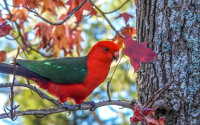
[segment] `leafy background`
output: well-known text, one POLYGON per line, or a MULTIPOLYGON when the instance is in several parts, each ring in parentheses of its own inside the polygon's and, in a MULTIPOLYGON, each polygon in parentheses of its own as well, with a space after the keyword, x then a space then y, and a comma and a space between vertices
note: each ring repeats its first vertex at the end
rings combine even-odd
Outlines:
MULTIPOLYGON (((119 124, 130 124, 130 118, 133 114, 133 110, 124 109, 120 109, 123 107, 115 106, 105 106, 107 107, 98 108, 95 112, 85 111, 79 111, 73 112, 69 117, 67 112, 50 115, 44 118, 40 119, 33 116, 27 116, 19 117, 14 123, 8 119, 0 120, 0 124, 14 124, 12 125, 23 124, 31 125, 40 124, 53 124, 60 125, 64 124, 77 125, 75 124, 84 125, 93 125, 104 124, 108 125, 119 124)), ((105 20, 98 12, 97 15, 91 17, 87 16, 84 17, 79 25, 78 30, 82 30, 81 35, 84 41, 79 44, 84 48, 80 52, 80 56, 86 55, 95 43, 100 40, 104 40, 111 39, 115 38, 115 33, 110 26, 105 20)), ((134 74, 134 71, 129 62, 128 58, 124 57, 122 61, 118 67, 111 82, 110 90, 112 95, 111 98, 115 100, 125 100, 130 101, 134 98, 137 98, 136 87, 135 78, 136 80, 136 74, 134 74)), ((55 105, 47 101, 42 99, 35 93, 28 89, 21 88, 15 87, 15 105, 20 104, 19 110, 35 109, 46 108, 54 107, 55 105)), ((134 1, 129 0, 122 8, 115 12, 111 14, 106 15, 109 19, 114 27, 119 31, 121 29, 127 25, 123 19, 123 18, 114 19, 122 13, 126 12, 135 17, 136 17, 135 6, 134 1)), ((23 20, 23 31, 28 32, 27 39, 31 44, 38 45, 39 38, 35 38, 36 36, 37 29, 34 28, 38 23, 43 21, 31 13, 25 12, 25 15, 29 17, 27 20, 23 20)), ((7 57, 5 63, 9 63, 12 62, 12 56, 14 56, 18 46, 19 46, 11 37, 7 36, 7 37, 0 38, 0 51, 4 50, 7 54, 7 57)), ((86 99, 88 100, 92 100, 96 102, 108 99, 106 91, 107 82, 110 78, 114 70, 115 64, 113 64, 110 72, 107 79, 86 99)), ((106 12, 108 12, 116 9, 123 4, 125 0, 97 0, 93 2, 99 2, 98 7, 106 12)), ((42 16, 52 21, 58 21, 57 17, 61 16, 65 12, 63 8, 61 7, 55 9, 57 16, 52 15, 52 13, 48 12, 44 12, 42 16)), ((9 89, 0 89, 0 97, 2 97, 1 104, 1 114, 4 108, 9 105, 8 98, 9 93, 9 89)), ((30 51, 30 52, 26 54, 29 60, 42 60, 47 58, 41 55, 34 51, 30 51)), ((0 73, 0 83, 11 82, 12 76, 5 75, 0 73)), ((0 2, 1 16, 4 20, 7 16, 8 12, 4 9, 5 5, 3 1, 0 2)), ((131 27, 136 27, 136 18, 130 18, 127 24, 131 27)), ((18 76, 16 82, 23 83, 28 83, 25 79, 18 76)), ((77 49, 74 44, 72 52, 73 56, 78 56, 77 49)), ((10 9, 13 9, 13 0, 7 0, 10 9)), ((57 56, 64 57, 65 55, 63 51, 59 51, 57 56)), ((18 32, 17 30, 13 30, 12 34, 17 36, 18 32)), ((25 59, 24 53, 21 53, 19 57, 25 59)), ((42 49, 38 50, 43 53, 46 53, 46 51, 42 49)), ((36 11, 40 12, 43 10, 39 7, 36 11)), ((21 39, 18 38, 19 43, 22 43, 21 39)), ((74 16, 70 19, 72 20, 77 17, 74 16)), ((12 22, 8 22, 11 24, 16 28, 12 22)), ((73 23, 72 28, 77 24, 73 23)), ((69 53, 65 56, 71 56, 69 53)), ((36 49, 39 46, 35 46, 36 49)), ((20 22, 20 20, 16 20, 20 22)))

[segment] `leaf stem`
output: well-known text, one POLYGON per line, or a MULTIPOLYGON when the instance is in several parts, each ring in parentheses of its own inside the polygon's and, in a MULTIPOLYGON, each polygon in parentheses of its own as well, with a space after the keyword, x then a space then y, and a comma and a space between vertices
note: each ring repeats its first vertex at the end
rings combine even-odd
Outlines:
POLYGON ((24 54, 27 60, 28 60, 27 56, 22 47, 15 37, 11 34, 10 33, 11 38, 12 36, 13 38, 18 44, 22 50, 22 51, 24 54))
POLYGON ((109 86, 115 72, 123 56, 123 54, 118 62, 117 66, 116 66, 112 75, 110 79, 107 84, 107 93, 109 100, 109 102, 111 102, 111 98, 109 90, 109 86))

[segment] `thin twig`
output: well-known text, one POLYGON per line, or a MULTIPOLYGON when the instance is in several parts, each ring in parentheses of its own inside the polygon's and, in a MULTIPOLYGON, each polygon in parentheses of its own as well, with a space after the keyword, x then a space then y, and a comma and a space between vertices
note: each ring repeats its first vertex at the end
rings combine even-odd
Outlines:
MULTIPOLYGON (((10 118, 9 114, 7 113, 6 109, 4 109, 5 115, 6 113, 7 118, 10 118)), ((9 109, 8 108, 8 110, 9 110, 9 109)))
POLYGON ((10 38, 6 36, 4 37, 8 40, 14 40, 19 38, 20 36, 19 35, 15 38, 16 39, 10 38))
POLYGON ((10 99, 10 104, 11 102, 10 107, 11 107, 10 110, 11 120, 13 120, 13 122, 15 117, 14 114, 14 110, 13 106, 14 102, 14 91, 13 90, 15 78, 17 68, 16 61, 17 58, 20 52, 20 48, 18 48, 18 51, 16 57, 14 59, 14 66, 13 79, 10 89, 11 90, 10 99))
POLYGON ((144 106, 144 108, 148 106, 148 104, 151 108, 151 106, 162 93, 169 88, 174 81, 175 80, 171 81, 172 82, 168 85, 162 88, 155 93, 151 98, 144 106))
MULTIPOLYGON (((58 106, 62 104, 60 103, 47 95, 41 91, 32 86, 33 85, 19 83, 15 83, 14 86, 22 86, 30 89, 36 92, 40 95, 41 98, 46 99, 51 102, 58 106)), ((11 84, 7 83, 8 84, 0 84, 0 88, 5 87, 11 87, 11 84)))
POLYGON ((91 4, 93 6, 97 9, 106 20, 111 27, 120 37, 125 38, 125 36, 120 33, 120 32, 115 29, 115 28, 108 19, 105 15, 103 11, 102 11, 90 0, 89 1, 91 4))
POLYGON ((126 0, 120 7, 115 10, 108 12, 104 12, 104 14, 110 14, 120 9, 128 2, 130 1, 128 0, 126 0))
POLYGON ((112 75, 110 79, 107 84, 107 94, 110 102, 111 100, 111 98, 109 90, 109 86, 115 72, 123 56, 123 54, 118 62, 117 66, 116 66, 112 75))
MULTIPOLYGON (((31 85, 29 80, 26 78, 28 85, 31 85)), ((31 91, 32 96, 33 94, 32 89, 31 91)))
POLYGON ((3 8, 5 7, 0 3, 0 7, 1 5, 2 9, 6 9, 7 8, 3 8))
POLYGON ((28 46, 31 50, 36 52, 43 56, 44 57, 54 57, 54 55, 52 54, 47 55, 42 53, 38 50, 33 48, 34 47, 28 46))
POLYGON ((76 30, 76 28, 80 25, 81 21, 79 21, 77 25, 76 23, 76 26, 70 30, 70 34, 71 33, 75 30, 76 30))
POLYGON ((10 35, 18 44, 22 50, 22 51, 24 54, 27 60, 28 60, 27 56, 22 47, 15 37, 11 34, 10 35))
POLYGON ((24 0, 25 5, 28 6, 27 2, 25 1, 27 0, 24 0))
POLYGON ((84 0, 81 4, 73 9, 65 19, 59 22, 55 23, 50 21, 43 17, 34 10, 30 9, 29 7, 25 7, 27 10, 35 14, 37 15, 35 16, 37 16, 47 23, 51 24, 52 25, 60 25, 67 21, 74 13, 82 7, 87 0, 84 0))
POLYGON ((10 16, 11 19, 13 15, 12 14, 9 9, 7 5, 6 0, 4 0, 4 2, 6 9, 8 12, 10 16))

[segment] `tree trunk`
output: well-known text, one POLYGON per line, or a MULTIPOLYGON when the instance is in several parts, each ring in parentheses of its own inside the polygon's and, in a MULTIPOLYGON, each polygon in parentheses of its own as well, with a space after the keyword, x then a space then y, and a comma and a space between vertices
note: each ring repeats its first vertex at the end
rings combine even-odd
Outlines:
POLYGON ((145 104, 156 91, 169 84, 173 79, 174 81, 170 88, 164 92, 154 105, 159 105, 163 107, 162 114, 166 116, 166 125, 195 125, 200 124, 200 0, 137 0, 137 37, 139 42, 147 41, 149 42, 148 47, 152 48, 158 55, 158 59, 156 62, 152 63, 141 64, 138 73, 137 87, 138 93, 138 98, 141 104, 145 104))

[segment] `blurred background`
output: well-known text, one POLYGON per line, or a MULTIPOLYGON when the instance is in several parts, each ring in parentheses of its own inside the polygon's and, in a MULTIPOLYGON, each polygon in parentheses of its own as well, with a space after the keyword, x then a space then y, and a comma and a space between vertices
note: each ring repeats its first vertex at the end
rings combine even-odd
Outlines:
MULTIPOLYGON (((46 116, 45 118, 37 118, 34 116, 21 116, 17 118, 14 122, 9 119, 0 119, 0 125, 62 125, 64 124, 71 125, 121 125, 130 124, 130 117, 133 116, 133 111, 129 109, 124 108, 117 106, 107 106, 96 109, 94 112, 86 111, 74 111, 69 117, 67 112, 59 113, 46 116)), ((96 16, 85 16, 79 24, 78 29, 82 31, 80 36, 84 39, 81 43, 82 49, 80 52, 80 56, 85 56, 89 51, 93 45, 97 42, 101 40, 111 40, 115 37, 116 33, 112 30, 110 26, 106 21, 99 12, 96 16)), ((129 103, 133 98, 137 98, 136 87, 136 74, 134 74, 134 70, 130 64, 128 57, 124 56, 117 69, 115 73, 111 82, 110 87, 111 96, 112 100, 125 100, 129 103)), ((34 92, 29 89, 21 87, 15 87, 14 90, 15 94, 14 99, 15 100, 14 104, 21 106, 17 109, 21 111, 31 109, 42 109, 55 107, 55 105, 48 101, 40 98, 37 93, 34 92)), ((125 12, 135 17, 136 17, 136 8, 133 1, 130 0, 120 9, 110 14, 105 14, 115 28, 119 31, 122 28, 126 26, 126 24, 123 18, 119 18, 115 19, 120 14, 125 12)), ((32 47, 34 47, 37 49, 40 39, 36 35, 37 30, 34 26, 43 20, 35 16, 31 13, 26 12, 30 18, 23 22, 23 32, 27 32, 27 39, 30 43, 36 45, 32 47)), ((10 36, 0 37, 0 51, 6 51, 6 59, 4 63, 11 63, 13 58, 16 54, 19 46, 17 42, 10 36)), ((87 101, 91 100, 97 102, 104 100, 108 100, 106 89, 107 83, 111 76, 116 65, 116 62, 112 64, 110 72, 107 78, 86 100, 87 101)), ((99 8, 105 12, 115 10, 121 6, 126 0, 95 0, 94 2, 99 8)), ((4 113, 4 108, 9 107, 10 103, 8 99, 9 98, 10 90, 9 88, 0 88, 0 113, 4 113)), ((6 1, 10 10, 13 10, 13 0, 7 0, 3 1, 0 1, 1 18, 6 19, 8 15, 8 11, 6 10, 5 1, 6 1)), ((34 51, 31 51, 26 53, 28 60, 38 60, 51 59, 56 57, 50 57, 48 58, 41 55, 34 51)), ((12 81, 13 77, 12 75, 7 75, 0 73, 0 83, 8 83, 12 81)), ((72 56, 78 56, 75 44, 72 50, 72 54, 66 54, 62 51, 59 52, 59 57, 72 56)), ((42 16, 52 21, 57 21, 58 19, 54 16, 49 16, 49 12, 44 12, 42 16)), ((136 27, 136 18, 130 18, 127 24, 131 27, 136 27)), ((15 82, 27 84, 27 80, 21 77, 17 77, 15 82)), ((15 24, 8 20, 9 24, 14 27, 12 34, 15 36, 20 33, 14 29, 16 28, 15 24)), ((67 11, 62 8, 56 8, 56 12, 58 13, 58 17, 67 11)), ((23 53, 20 53, 19 58, 27 59, 26 58, 23 53)), ((43 49, 38 49, 42 53, 48 53, 43 49)), ((41 7, 39 7, 34 10, 41 12, 41 7)), ((77 20, 73 15, 70 21, 77 20)), ((19 43, 23 44, 21 39, 17 39, 19 43)), ((22 5, 19 5, 18 9, 23 9, 22 5)), ((72 23, 70 26, 74 26, 76 24, 72 23)), ((36 85, 35 83, 31 82, 32 85, 36 85)), ((48 92, 41 90, 46 93, 48 92)))

